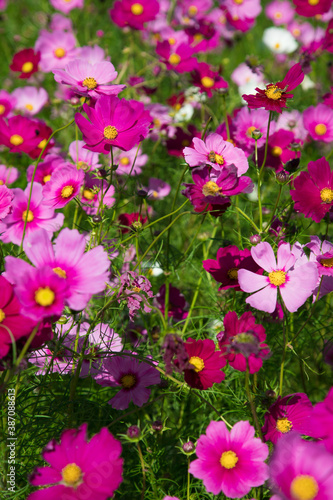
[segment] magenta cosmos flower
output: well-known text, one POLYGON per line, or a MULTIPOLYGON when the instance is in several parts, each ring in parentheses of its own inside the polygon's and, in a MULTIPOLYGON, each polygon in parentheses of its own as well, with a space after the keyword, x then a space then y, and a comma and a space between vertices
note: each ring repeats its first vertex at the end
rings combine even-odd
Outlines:
POLYGON ((217 73, 219 72, 214 72, 208 64, 204 62, 198 64, 198 68, 194 70, 192 74, 192 81, 195 86, 199 87, 200 91, 207 93, 208 97, 212 97, 212 91, 218 89, 224 88, 227 89, 229 84, 217 73))
POLYGON ((308 167, 308 172, 301 172, 299 176, 294 180, 294 190, 290 190, 290 195, 295 203, 294 207, 296 211, 303 213, 306 218, 312 218, 316 223, 320 222, 333 205, 333 174, 330 168, 329 162, 323 157, 317 160, 309 162, 308 167))
POLYGON ((217 335, 220 351, 226 356, 230 366, 239 371, 245 372, 248 364, 250 374, 258 372, 262 366, 264 359, 269 356, 270 350, 268 346, 264 342, 266 336, 264 327, 260 324, 255 323, 256 319, 251 312, 246 312, 238 319, 236 312, 230 311, 225 315, 224 322, 224 330, 217 335))
POLYGON ((69 62, 64 69, 53 70, 54 77, 57 82, 63 84, 70 85, 72 91, 86 97, 91 97, 96 99, 101 95, 116 95, 126 87, 125 85, 109 85, 109 83, 116 79, 118 74, 111 62, 105 61, 99 62, 92 64, 82 59, 76 59, 76 60, 69 62))
POLYGON ((44 186, 50 180, 52 175, 56 170, 61 169, 66 166, 71 166, 71 164, 65 161, 63 157, 55 154, 49 154, 45 156, 44 160, 38 164, 36 169, 34 164, 30 165, 27 170, 27 178, 28 182, 31 182, 33 173, 35 170, 34 183, 39 183, 44 186))
POLYGON ((221 492, 227 497, 234 498, 241 498, 249 493, 252 487, 257 487, 263 484, 268 477, 268 467, 264 462, 268 456, 269 450, 267 445, 261 442, 260 438, 255 438, 255 429, 246 421, 237 422, 229 432, 224 422, 211 421, 206 430, 206 435, 201 435, 197 443, 196 452, 198 459, 190 464, 189 471, 193 476, 202 480, 207 491, 217 495, 221 492))
POLYGON ((14 108, 16 103, 16 99, 10 94, 6 91, 4 90, 0 90, 0 117, 4 118, 8 116, 14 108))
POLYGON ((44 459, 50 466, 36 468, 30 478, 30 483, 34 486, 43 486, 43 488, 30 494, 27 500, 52 500, 56 499, 81 500, 106 500, 111 497, 122 481, 123 461, 120 457, 122 449, 119 441, 114 438, 107 428, 102 428, 98 434, 94 435, 90 441, 87 440, 87 424, 82 424, 79 429, 66 430, 62 433, 59 444, 54 439, 46 446, 42 454, 44 459))
POLYGON ((333 484, 333 455, 327 452, 322 445, 316 443, 303 440, 299 434, 291 432, 285 435, 276 443, 274 454, 270 462, 270 481, 272 490, 276 495, 273 499, 280 500, 328 500, 332 498, 333 484))
POLYGON ((192 338, 188 338, 184 345, 189 358, 188 363, 193 366, 184 370, 184 376, 185 380, 189 386, 202 390, 212 387, 214 383, 221 383, 225 377, 225 373, 221 370, 226 364, 226 358, 222 355, 221 351, 216 351, 214 341, 209 339, 199 340, 195 340, 192 338))
POLYGON ((239 176, 245 173, 248 169, 248 162, 244 153, 240 148, 234 147, 231 143, 224 140, 219 134, 213 133, 208 136, 204 141, 195 137, 193 140, 193 148, 185 147, 183 151, 186 162, 192 167, 209 165, 219 172, 225 167, 234 164, 237 169, 237 175, 239 176))
POLYGON ((169 70, 173 70, 179 73, 183 73, 192 71, 196 69, 198 65, 197 59, 192 57, 195 52, 191 46, 186 43, 182 43, 178 45, 173 45, 166 41, 158 42, 156 49, 156 53, 160 56, 160 61, 166 64, 166 68, 169 70))
POLYGON ((16 341, 22 337, 27 336, 33 329, 36 324, 20 313, 20 304, 14 294, 13 286, 2 276, 0 276, 0 359, 7 355, 12 344, 13 339, 16 341))
POLYGON ((332 433, 333 419, 333 386, 329 391, 325 399, 321 402, 316 404, 314 408, 312 413, 311 420, 313 432, 312 436, 321 439, 321 441, 329 452, 333 454, 333 437, 332 433))
POLYGON ((2 233, 0 239, 5 243, 11 242, 17 245, 20 245, 22 238, 25 221, 27 221, 26 226, 26 236, 38 229, 45 229, 49 234, 49 238, 56 231, 62 227, 64 219, 64 215, 59 213, 55 213, 54 208, 45 205, 42 194, 42 186, 36 182, 33 186, 29 211, 27 211, 28 202, 30 191, 30 183, 24 191, 18 188, 13 189, 14 197, 12 204, 12 212, 0 222, 0 233, 2 233))
POLYGON ((250 250, 246 249, 240 251, 236 245, 232 245, 219 249, 217 252, 217 259, 208 259, 202 262, 204 269, 212 275, 215 280, 221 284, 219 290, 233 288, 236 290, 240 291, 241 289, 238 282, 238 271, 243 268, 253 272, 262 274, 262 270, 252 258, 250 250))
POLYGON ((304 80, 304 74, 301 66, 299 63, 292 66, 283 80, 274 84, 270 84, 266 85, 266 89, 264 90, 256 88, 257 94, 253 95, 247 95, 245 94, 241 97, 248 103, 248 107, 254 109, 263 107, 267 110, 282 113, 282 108, 286 108, 286 100, 292 98, 294 94, 287 93, 296 88, 304 80))
POLYGON ((36 148, 37 148, 41 140, 38 134, 36 136, 36 122, 26 117, 20 116, 9 117, 7 122, 3 119, 0 118, 0 132, 1 138, 0 143, 9 148, 11 152, 24 153, 28 154, 36 148))
POLYGON ((304 127, 308 132, 312 139, 322 141, 327 143, 333 141, 333 109, 321 103, 315 107, 311 106, 304 111, 303 116, 304 127))
POLYGON ((161 380, 158 370, 149 364, 138 360, 134 357, 126 356, 113 356, 104 358, 100 372, 95 378, 97 383, 108 386, 117 387, 121 389, 109 402, 113 408, 120 410, 127 409, 131 400, 137 406, 141 406, 148 401, 151 392, 148 386, 159 384, 161 380))
POLYGON ((193 205, 196 212, 201 212, 206 209, 210 211, 217 211, 218 216, 222 212, 229 206, 231 201, 229 197, 244 192, 251 192, 253 188, 253 184, 250 178, 245 176, 237 177, 237 168, 233 165, 229 165, 222 170, 222 172, 218 172, 218 176, 213 175, 215 171, 210 172, 209 166, 195 168, 192 172, 192 177, 195 184, 183 183, 186 188, 182 193, 184 196, 188 197, 193 205))
POLYGON ((27 48, 29 49, 24 49, 16 53, 13 58, 12 62, 10 65, 10 69, 16 72, 20 72, 19 78, 24 79, 28 79, 33 74, 38 71, 38 66, 40 59, 40 52, 36 52, 31 48, 27 48))
POLYGON ((85 118, 78 112, 75 116, 76 123, 83 134, 83 139, 87 145, 85 147, 91 151, 108 154, 113 145, 125 151, 132 149, 136 145, 148 136, 151 119, 149 112, 144 110, 144 105, 140 102, 132 100, 128 101, 123 99, 119 99, 115 96, 101 96, 93 109, 84 103, 83 108, 87 115, 90 121, 85 118))
POLYGON ((265 416, 265 423, 262 429, 265 441, 269 440, 274 444, 285 434, 293 430, 301 434, 308 436, 314 435, 312 431, 313 425, 312 417, 313 407, 307 395, 303 393, 295 393, 281 398, 280 395, 277 400, 269 409, 265 416))
POLYGON ((6 184, 4 185, 9 185, 15 182, 18 178, 20 174, 19 173, 18 169, 12 166, 8 167, 5 166, 0 164, 0 186, 6 184))
POLYGON ((295 7, 296 12, 301 16, 308 17, 314 17, 318 15, 326 13, 330 10, 332 4, 332 0, 293 0, 295 7))
POLYGON ((144 23, 155 20, 160 8, 158 0, 122 0, 120 1, 116 1, 113 7, 110 11, 111 20, 120 27, 124 27, 128 26, 134 29, 140 30, 144 30, 144 23))
POLYGON ((0 221, 6 217, 11 211, 12 207, 12 201, 14 197, 14 195, 12 191, 5 185, 0 185, 0 221))
POLYGON ((80 189, 84 181, 84 172, 80 168, 79 170, 73 165, 69 165, 62 168, 58 168, 53 174, 48 182, 44 185, 43 190, 44 201, 46 205, 50 206, 56 209, 62 208, 66 205, 76 196, 80 193, 80 189))
MULTIPOLYGON (((255 148, 255 141, 252 137, 252 132, 256 129, 260 131, 263 136, 257 140, 257 147, 259 148, 265 145, 269 113, 265 110, 260 109, 251 111, 246 106, 240 109, 233 121, 233 125, 235 129, 234 133, 234 137, 237 143, 242 147, 245 152, 249 154, 253 152, 255 148)), ((272 122, 270 128, 270 135, 274 132, 275 122, 272 122)))
POLYGON ((244 269, 240 269, 238 273, 239 284, 242 290, 249 293, 256 292, 245 300, 246 302, 256 309, 271 313, 275 311, 277 303, 277 293, 278 287, 285 305, 288 311, 293 312, 297 311, 311 294, 316 286, 318 277, 318 272, 316 264, 312 262, 303 263, 296 266, 296 259, 293 253, 291 252, 289 243, 281 243, 277 252, 277 263, 275 257, 274 252, 270 244, 266 242, 262 242, 255 247, 251 247, 251 254, 256 263, 268 273, 268 276, 260 276, 254 273, 244 269))
MULTIPOLYGON (((102 292, 105 288, 108 277, 109 262, 107 252, 104 251, 102 245, 85 252, 86 241, 85 236, 80 234, 76 229, 72 230, 65 228, 59 233, 55 245, 53 246, 46 231, 42 230, 37 231, 26 238, 24 244, 25 253, 34 266, 38 268, 46 266, 63 281, 68 291, 66 303, 69 307, 75 310, 83 310, 93 295, 102 292)), ((13 283, 17 283, 20 274, 31 268, 29 264, 22 260, 8 255, 6 259, 6 277, 13 283)))
POLYGON ((64 14, 68 14, 72 9, 77 8, 83 8, 84 2, 84 0, 50 0, 51 5, 56 9, 64 13, 64 14))

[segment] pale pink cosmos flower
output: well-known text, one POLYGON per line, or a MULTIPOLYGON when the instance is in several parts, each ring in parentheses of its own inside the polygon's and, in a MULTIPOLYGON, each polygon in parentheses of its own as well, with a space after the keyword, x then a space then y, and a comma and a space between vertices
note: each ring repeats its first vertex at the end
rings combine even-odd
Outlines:
POLYGON ((21 87, 14 90, 12 94, 16 100, 15 110, 20 111, 24 114, 32 116, 38 113, 44 107, 48 100, 48 94, 46 90, 41 87, 39 88, 27 86, 28 87, 21 87))
POLYGON ((12 201, 14 197, 14 195, 12 191, 5 185, 0 185, 0 221, 3 219, 11 212, 12 208, 12 201))
MULTIPOLYGON (((86 241, 85 236, 80 234, 76 229, 72 230, 65 228, 60 232, 53 246, 45 230, 37 231, 26 238, 24 242, 24 250, 31 263, 38 268, 49 267, 53 273, 62 279, 68 291, 66 303, 69 307, 75 310, 83 310, 93 295, 104 291, 108 280, 109 262, 108 255, 101 245, 85 252, 86 241)), ((17 283, 19 276, 33 267, 23 260, 8 255, 6 259, 6 277, 12 283, 17 283)))
POLYGON ((0 164, 0 186, 6 184, 4 185, 9 185, 13 183, 17 180, 19 176, 19 170, 12 166, 8 167, 2 164, 0 164))
POLYGON ((113 387, 118 387, 121 389, 109 402, 113 408, 120 410, 127 409, 131 400, 135 405, 140 407, 149 400, 151 390, 147 388, 152 385, 160 384, 160 375, 156 368, 145 362, 141 362, 133 356, 113 356, 104 358, 100 372, 97 376, 94 377, 97 383, 113 387))
POLYGON ((46 72, 52 71, 53 69, 64 68, 69 61, 77 57, 77 49, 75 48, 76 42, 74 35, 70 33, 60 30, 56 30, 51 33, 45 30, 41 30, 40 34, 35 44, 35 51, 39 51, 41 55, 40 66, 41 71, 46 72))
POLYGON ((78 53, 77 57, 84 60, 89 63, 89 64, 94 65, 101 62, 110 60, 110 56, 106 56, 105 53, 104 49, 97 45, 93 45, 95 46, 83 46, 78 48, 78 53))
MULTIPOLYGON (((260 109, 252 110, 246 107, 240 109, 233 121, 234 131, 234 137, 237 144, 241 145, 244 152, 249 154, 253 152, 255 148, 255 139, 251 137, 254 130, 259 130, 263 134, 261 138, 257 140, 257 147, 259 148, 265 145, 269 115, 268 111, 260 109)), ((275 122, 271 122, 269 135, 273 134, 275 130, 275 122)))
POLYGON ((171 186, 167 183, 162 180, 157 178, 152 177, 149 179, 148 190, 148 196, 150 200, 159 200, 163 199, 169 194, 171 190, 171 186))
POLYGON ((45 204, 54 208, 62 208, 66 205, 76 196, 80 193, 80 189, 83 184, 84 178, 84 172, 80 168, 79 170, 74 166, 70 164, 56 170, 51 177, 51 179, 44 185, 43 190, 44 202, 45 204))
POLYGON ((333 141, 333 109, 321 103, 316 106, 311 106, 304 111, 303 115, 304 127, 308 132, 312 139, 322 141, 327 143, 333 141))
POLYGON ((311 294, 317 284, 318 274, 317 265, 313 262, 308 262, 297 267, 295 255, 291 251, 289 242, 280 244, 277 253, 277 262, 275 257, 274 252, 270 244, 266 242, 261 242, 256 246, 251 248, 251 254, 256 263, 268 273, 268 276, 260 275, 256 274, 244 269, 240 269, 238 273, 238 279, 240 287, 243 291, 250 293, 257 292, 246 299, 246 302, 256 309, 271 313, 275 311, 277 303, 277 295, 278 287, 287 311, 293 312, 297 311, 311 294))
POLYGON ((235 20, 243 20, 247 21, 247 20, 256 18, 260 13, 262 9, 260 4, 260 0, 244 0, 240 3, 233 0, 222 0, 219 4, 226 8, 231 18, 235 20))
POLYGON ((142 149, 137 147, 137 146, 127 151, 122 151, 115 147, 113 152, 114 158, 114 164, 119 166, 116 171, 115 171, 117 175, 131 175, 133 176, 138 175, 142 172, 142 168, 147 164, 148 159, 148 155, 142 153, 142 149))
POLYGON ((75 8, 79 8, 82 9, 84 5, 84 0, 50 0, 51 5, 56 9, 64 13, 65 14, 69 14, 70 11, 75 8))
POLYGON ((73 28, 72 23, 70 19, 58 13, 56 13, 52 15, 50 24, 49 26, 51 31, 59 30, 66 31, 73 31, 73 28))
POLYGON ((97 99, 101 95, 117 95, 127 86, 123 85, 110 85, 110 82, 116 79, 118 74, 111 62, 104 61, 93 64, 91 64, 82 59, 75 59, 67 64, 64 69, 57 69, 53 70, 55 80, 59 83, 69 85, 74 92, 83 96, 90 97, 97 99))
POLYGON ((265 9, 265 13, 268 18, 271 19, 276 26, 286 25, 292 22, 294 18, 295 13, 292 4, 287 0, 274 0, 267 5, 265 9))
POLYGON ((106 207, 111 208, 115 201, 115 199, 113 196, 115 192, 114 186, 109 184, 106 180, 102 179, 95 178, 88 174, 85 174, 84 187, 81 194, 80 200, 83 206, 82 207, 85 212, 89 215, 95 215, 100 208, 106 207))
POLYGON ((69 146, 69 154, 74 163, 81 169, 85 172, 94 170, 98 169, 102 166, 99 162, 99 157, 98 153, 95 153, 84 148, 86 142, 78 140, 80 141, 73 141, 69 146))
POLYGON ((28 202, 30 191, 30 182, 24 191, 18 188, 13 189, 14 197, 12 204, 12 212, 4 218, 0 225, 1 240, 5 243, 10 242, 20 246, 22 238, 25 220, 27 219, 26 232, 27 236, 37 230, 42 228, 46 230, 50 239, 54 232, 59 230, 62 226, 64 221, 64 214, 59 213, 55 213, 54 208, 45 205, 42 193, 42 185, 37 183, 33 185, 29 211, 27 211, 28 202))
POLYGON ((219 134, 212 133, 204 141, 195 137, 193 140, 193 148, 187 147, 184 148, 183 152, 186 162, 192 167, 210 165, 218 173, 222 171, 224 167, 232 165, 236 167, 238 176, 240 176, 246 172, 249 166, 244 151, 239 148, 235 147, 229 142, 225 141, 219 134))
POLYGON ((276 131, 282 129, 290 131, 294 133, 296 139, 300 139, 301 141, 305 140, 307 136, 307 132, 304 127, 303 121, 303 117, 302 113, 296 110, 292 110, 290 111, 283 111, 278 117, 276 124, 276 131))

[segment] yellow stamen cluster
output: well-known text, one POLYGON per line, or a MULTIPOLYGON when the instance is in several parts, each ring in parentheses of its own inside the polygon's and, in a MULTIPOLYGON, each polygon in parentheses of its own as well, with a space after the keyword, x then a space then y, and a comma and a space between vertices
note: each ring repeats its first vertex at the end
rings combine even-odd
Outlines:
POLYGON ((281 147, 278 146, 274 146, 271 151, 271 153, 274 157, 278 157, 281 156, 282 152, 283 152, 281 147))
POLYGON ((28 73, 32 71, 33 67, 33 63, 29 61, 27 62, 25 62, 22 66, 21 71, 24 73, 28 73))
POLYGON ((45 288, 40 287, 35 293, 35 299, 36 303, 44 307, 46 307, 52 305, 55 299, 55 293, 48 287, 43 287, 45 288))
POLYGON ((66 270, 65 272, 62 268, 58 267, 54 267, 56 268, 53 268, 53 270, 55 273, 56 274, 60 277, 66 279, 67 277, 66 270))
POLYGON ((170 55, 168 60, 171 65, 175 66, 179 64, 181 60, 181 57, 177 54, 175 53, 170 55))
POLYGON ((43 139, 38 145, 37 147, 40 149, 43 149, 45 146, 47 142, 47 139, 43 139))
POLYGON ((324 204, 325 203, 331 203, 333 200, 333 190, 329 188, 323 188, 320 192, 320 197, 324 204))
POLYGON ((83 197, 87 199, 88 200, 92 200, 95 196, 95 192, 90 189, 84 189, 83 193, 83 197))
POLYGON ((4 114, 6 109, 4 105, 2 104, 0 104, 0 115, 4 114))
POLYGON ((282 90, 280 89, 275 85, 271 85, 267 87, 265 91, 266 96, 270 99, 277 100, 281 98, 282 94, 282 90))
POLYGON ((333 267, 333 258, 329 258, 325 259, 321 259, 320 261, 320 264, 324 266, 324 267, 328 267, 329 268, 333 267))
POLYGON ((211 196, 218 195, 220 194, 220 190, 221 188, 213 181, 207 181, 202 188, 202 192, 204 196, 211 196))
POLYGON ((17 134, 15 134, 11 136, 9 141, 12 145, 17 146, 21 145, 24 141, 23 137, 17 134))
POLYGON ((283 433, 287 433, 288 432, 292 429, 293 425, 291 421, 290 421, 286 418, 278 418, 276 424, 276 428, 279 432, 283 433))
POLYGON ((194 366, 194 371, 198 373, 202 371, 205 367, 205 366, 204 362, 202 358, 196 356, 192 356, 189 360, 189 363, 194 366))
POLYGON ((214 83, 214 79, 208 76, 205 76, 201 78, 201 83, 204 87, 209 88, 213 87, 215 82, 214 83))
POLYGON ((124 389, 129 389, 136 385, 136 377, 132 374, 125 374, 120 380, 120 382, 124 389))
POLYGON ((74 189, 72 185, 66 185, 68 186, 63 187, 61 191, 61 197, 65 199, 70 197, 73 193, 74 189))
POLYGON ((86 87, 90 90, 92 90, 96 88, 97 86, 97 81, 92 77, 88 77, 83 80, 82 85, 86 87))
POLYGON ((325 124, 320 123, 315 126, 315 133, 320 136, 322 136, 326 134, 327 130, 327 128, 325 124))
POLYGON ((280 286, 286 282, 286 274, 285 272, 281 270, 276 270, 278 271, 274 271, 270 272, 268 276, 269 278, 270 283, 276 286, 280 286))
POLYGON ((44 175, 43 182, 46 183, 49 181, 50 181, 51 177, 51 175, 46 175, 45 177, 44 175))
POLYGON ((309 5, 314 6, 318 4, 320 0, 308 0, 309 5))
POLYGON ((32 221, 34 218, 33 212, 29 210, 27 213, 26 209, 22 214, 22 219, 23 221, 27 220, 27 222, 32 222, 32 221))
POLYGON ((129 165, 130 161, 128 157, 124 157, 120 159, 120 164, 125 166, 128 165, 129 165))
POLYGON ((195 16, 197 14, 198 10, 198 9, 195 5, 191 5, 188 9, 188 14, 191 16, 195 16))
POLYGON ((144 9, 142 5, 143 4, 138 3, 134 3, 131 7, 131 11, 133 15, 141 15, 143 13, 144 9))
POLYGON ((231 469, 235 467, 239 459, 238 458, 235 452, 234 452, 230 450, 223 453, 220 459, 220 462, 221 466, 227 469, 231 469))
POLYGON ((317 481, 312 476, 308 475, 297 475, 293 480, 290 488, 290 492, 292 496, 295 500, 314 500, 316 497, 319 490, 317 481))
POLYGON ((233 280, 237 280, 238 278, 238 268, 232 268, 227 271, 227 273, 228 277, 233 280))
POLYGON ((62 48, 60 47, 54 50, 54 54, 56 58, 61 59, 66 55, 66 51, 62 48))
POLYGON ((33 111, 33 109, 34 109, 32 104, 28 103, 25 105, 25 108, 29 111, 33 111))
POLYGON ((113 140, 117 138, 118 134, 116 127, 109 125, 104 128, 104 137, 109 140, 113 140))
POLYGON ((4 320, 6 316, 3 310, 1 308, 0 311, 0 322, 1 324, 4 320))
POLYGON ((255 126, 251 126, 247 129, 246 134, 249 138, 252 138, 252 132, 257 129, 256 128, 255 126))
POLYGON ((82 478, 83 474, 81 468, 74 463, 72 463, 67 465, 63 468, 61 473, 63 481, 67 487, 75 488, 82 482, 82 478))

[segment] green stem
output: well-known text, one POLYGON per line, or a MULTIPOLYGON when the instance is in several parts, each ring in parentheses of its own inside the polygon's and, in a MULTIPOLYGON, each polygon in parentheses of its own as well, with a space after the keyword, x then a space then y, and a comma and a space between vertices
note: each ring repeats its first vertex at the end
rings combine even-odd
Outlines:
POLYGON ((245 383, 245 387, 247 396, 250 406, 255 426, 256 429, 259 437, 262 439, 262 434, 261 429, 256 410, 252 396, 250 389, 249 382, 249 375, 250 377, 249 370, 249 365, 248 360, 246 360, 247 368, 246 366, 245 383))
POLYGON ((145 491, 146 487, 146 474, 144 461, 142 453, 141 448, 138 441, 137 446, 138 452, 141 466, 143 479, 142 482, 141 500, 144 500, 145 491))
POLYGON ((234 205, 233 206, 248 222, 253 226, 257 233, 258 233, 262 232, 260 230, 254 222, 241 210, 238 206, 234 205))
POLYGON ((259 173, 257 167, 258 183, 258 199, 259 219, 260 233, 262 232, 263 220, 262 210, 261 195, 261 186, 264 167, 266 163, 268 148, 268 143, 270 127, 271 121, 272 121, 273 113, 274 112, 270 111, 268 123, 267 128, 266 140, 265 144, 264 157, 263 162, 260 168, 260 169, 259 173))

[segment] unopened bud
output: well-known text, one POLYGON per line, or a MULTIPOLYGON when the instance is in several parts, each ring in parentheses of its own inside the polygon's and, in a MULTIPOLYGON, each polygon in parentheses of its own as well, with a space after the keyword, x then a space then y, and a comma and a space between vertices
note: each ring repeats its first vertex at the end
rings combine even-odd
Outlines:
POLYGON ((135 425, 131 425, 127 430, 127 436, 131 439, 136 439, 140 437, 141 433, 141 431, 139 427, 135 425))
POLYGON ((301 150, 301 146, 300 143, 294 142, 292 143, 290 143, 289 147, 291 150, 296 152, 301 150))
POLYGON ((294 158, 294 159, 287 161, 285 165, 284 166, 285 170, 289 172, 290 173, 294 173, 298 168, 300 163, 300 159, 298 158, 294 158))
POLYGON ((141 190, 140 188, 137 192, 137 196, 141 197, 142 198, 146 198, 148 194, 148 191, 142 188, 141 190))
POLYGON ((284 184, 289 181, 290 177, 288 172, 284 170, 280 171, 281 172, 276 173, 276 181, 280 184, 284 184))
POLYGON ((192 453, 194 451, 195 447, 194 443, 192 441, 188 441, 188 442, 183 444, 182 448, 185 453, 192 453))
POLYGON ((118 169, 118 165, 112 165, 112 171, 116 171, 118 169))
POLYGON ((158 420, 157 420, 153 422, 152 423, 151 425, 153 430, 157 432, 161 432, 163 429, 163 422, 162 422, 158 420))
POLYGON ((254 129, 251 134, 252 138, 256 140, 259 140, 263 135, 259 129, 254 129))
POLYGON ((261 242, 261 236, 258 234, 254 235, 251 235, 249 239, 251 243, 251 244, 255 245, 261 242))
POLYGON ((136 230, 138 230, 142 228, 142 223, 139 221, 135 221, 132 223, 132 227, 136 230))
POLYGON ((105 178, 107 177, 107 173, 105 169, 102 168, 98 170, 98 176, 101 178, 105 178))
POLYGON ((96 216, 93 216, 92 220, 94 224, 98 224, 102 221, 102 217, 98 215, 94 215, 96 216))

